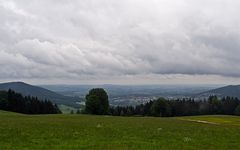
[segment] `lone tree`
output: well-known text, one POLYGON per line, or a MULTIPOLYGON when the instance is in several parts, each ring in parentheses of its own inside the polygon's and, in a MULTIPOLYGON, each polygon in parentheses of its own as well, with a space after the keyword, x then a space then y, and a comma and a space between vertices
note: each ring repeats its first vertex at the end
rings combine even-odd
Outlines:
POLYGON ((87 95, 86 96, 86 107, 85 109, 86 113, 91 114, 100 115, 104 115, 108 113, 109 105, 108 96, 105 90, 101 88, 94 88, 96 89, 91 89, 87 95))

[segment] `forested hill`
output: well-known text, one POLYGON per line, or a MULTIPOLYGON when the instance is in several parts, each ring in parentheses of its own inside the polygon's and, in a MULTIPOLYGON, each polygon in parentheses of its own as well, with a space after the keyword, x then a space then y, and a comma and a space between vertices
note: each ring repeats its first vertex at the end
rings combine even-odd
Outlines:
POLYGON ((70 106, 76 106, 76 102, 80 101, 80 99, 75 97, 64 96, 62 95, 51 91, 40 87, 27 84, 23 82, 10 82, 8 83, 4 83, 0 84, 0 90, 5 91, 9 90, 10 89, 14 90, 16 92, 20 93, 25 96, 29 96, 38 97, 38 99, 42 100, 46 100, 44 99, 50 100, 54 103, 58 104, 62 104, 70 106))
POLYGON ((225 97, 227 96, 240 98, 240 85, 231 85, 227 86, 215 89, 205 92, 201 93, 198 95, 196 96, 199 97, 207 97, 211 95, 217 95, 219 97, 225 97))
POLYGON ((57 105, 54 104, 50 101, 49 100, 39 101, 37 97, 23 96, 21 94, 17 93, 12 90, 7 90, 9 91, 0 91, 0 110, 3 110, 15 112, 27 114, 56 114, 61 113, 57 105))

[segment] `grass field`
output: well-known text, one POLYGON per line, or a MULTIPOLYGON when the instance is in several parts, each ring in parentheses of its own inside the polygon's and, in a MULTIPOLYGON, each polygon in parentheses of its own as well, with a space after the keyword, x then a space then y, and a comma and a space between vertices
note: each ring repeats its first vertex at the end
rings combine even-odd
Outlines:
POLYGON ((188 117, 164 118, 142 117, 120 117, 98 116, 76 115, 39 115, 35 116, 25 115, 0 111, 0 150, 13 150, 17 149, 30 150, 40 149, 47 150, 72 149, 70 150, 81 149, 110 149, 108 150, 117 149, 135 149, 137 150, 141 149, 145 150, 149 149, 164 150, 175 150, 202 149, 206 150, 210 149, 215 150, 219 150, 223 149, 228 150, 236 150, 240 149, 240 117, 226 116, 206 116, 188 117))

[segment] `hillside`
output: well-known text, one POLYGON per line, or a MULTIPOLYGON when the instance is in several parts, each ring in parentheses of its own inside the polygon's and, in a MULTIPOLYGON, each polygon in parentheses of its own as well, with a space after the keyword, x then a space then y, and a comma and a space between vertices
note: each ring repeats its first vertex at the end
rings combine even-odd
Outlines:
POLYGON ((0 84, 0 90, 4 90, 6 91, 9 89, 11 89, 15 91, 16 92, 20 93, 25 96, 29 96, 28 95, 32 96, 37 97, 41 100, 46 100, 44 99, 50 100, 54 103, 58 104, 62 104, 70 106, 72 106, 77 107, 76 102, 78 102, 81 100, 78 98, 68 96, 64 96, 62 95, 51 91, 40 87, 27 84, 23 82, 10 82, 8 83, 4 83, 0 84))
POLYGON ((227 96, 240 98, 240 85, 230 85, 228 86, 227 86, 211 90, 198 94, 196 97, 207 97, 211 95, 216 95, 220 97, 225 97, 227 96))
POLYGON ((19 149, 17 150, 29 149, 50 150, 55 149, 59 150, 82 149, 101 150, 99 149, 110 150, 128 150, 132 149, 143 150, 157 150, 161 149, 166 150, 184 150, 182 149, 192 150, 196 149, 201 150, 219 150, 240 149, 239 139, 240 135, 239 128, 240 130, 240 118, 231 116, 201 116, 166 118, 142 117, 121 117, 77 115, 39 115, 35 116, 31 115, 24 115, 13 113, 4 112, 0 111, 0 149, 6 149, 10 150, 19 149))

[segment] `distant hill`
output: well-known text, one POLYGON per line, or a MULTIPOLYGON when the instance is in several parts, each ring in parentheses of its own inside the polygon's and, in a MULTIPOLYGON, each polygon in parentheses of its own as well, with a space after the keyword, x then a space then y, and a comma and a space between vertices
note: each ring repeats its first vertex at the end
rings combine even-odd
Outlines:
POLYGON ((240 85, 230 85, 228 86, 227 86, 211 90, 209 90, 209 91, 198 94, 196 97, 200 98, 201 97, 207 97, 211 95, 216 95, 220 97, 225 97, 227 96, 240 98, 240 85))
POLYGON ((75 103, 80 101, 80 99, 76 97, 64 96, 62 95, 51 91, 40 87, 27 84, 23 82, 10 82, 8 83, 4 83, 0 84, 0 90, 4 90, 6 91, 9 89, 11 89, 15 91, 16 92, 20 93, 25 96, 31 95, 30 96, 38 97, 38 99, 43 100, 47 99, 48 100, 52 101, 54 103, 58 104, 62 104, 75 107, 78 105, 75 103))

